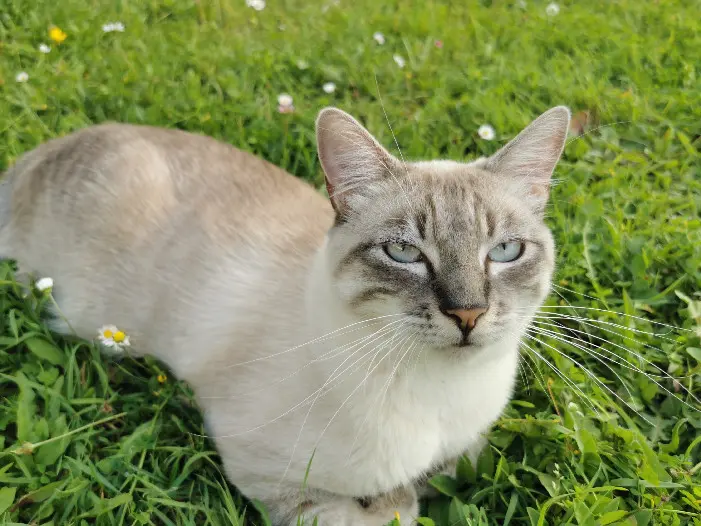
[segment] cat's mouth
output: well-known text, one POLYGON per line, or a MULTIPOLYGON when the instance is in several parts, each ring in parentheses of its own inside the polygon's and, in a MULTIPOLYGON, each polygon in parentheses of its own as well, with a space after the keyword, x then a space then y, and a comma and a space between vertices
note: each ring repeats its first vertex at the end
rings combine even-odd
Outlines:
POLYGON ((494 336, 481 331, 480 332, 470 331, 469 333, 463 334, 458 342, 451 347, 459 349, 462 351, 476 351, 495 342, 493 339, 494 336))
POLYGON ((480 342, 476 341, 474 337, 470 337, 470 335, 462 336, 462 339, 453 347, 463 350, 475 350, 483 346, 480 342))
POLYGON ((457 345, 457 347, 461 348, 472 347, 474 346, 474 343, 470 341, 469 336, 464 336, 461 340, 457 345))

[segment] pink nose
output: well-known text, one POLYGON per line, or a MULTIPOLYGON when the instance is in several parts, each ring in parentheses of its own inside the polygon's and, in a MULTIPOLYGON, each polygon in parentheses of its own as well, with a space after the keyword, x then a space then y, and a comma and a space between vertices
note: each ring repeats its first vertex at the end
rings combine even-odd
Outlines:
POLYGON ((473 330, 479 317, 483 315, 489 309, 485 307, 475 307, 477 308, 461 309, 451 309, 444 311, 449 315, 458 318, 460 321, 459 325, 462 330, 468 329, 473 330))

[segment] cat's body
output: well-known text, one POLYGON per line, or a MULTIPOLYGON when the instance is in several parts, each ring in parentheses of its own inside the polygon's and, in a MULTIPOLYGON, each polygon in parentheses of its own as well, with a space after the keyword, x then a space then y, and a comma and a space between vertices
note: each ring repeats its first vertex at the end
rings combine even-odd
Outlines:
POLYGON ((514 171, 513 143, 492 158, 470 165, 446 162, 404 164, 391 157, 352 118, 335 110, 324 111, 318 124, 321 155, 334 207, 311 187, 266 162, 210 139, 175 131, 120 125, 100 125, 43 145, 19 160, 0 187, 0 257, 15 257, 23 269, 55 279, 55 295, 62 312, 80 337, 93 338, 101 325, 114 324, 128 332, 135 353, 154 355, 192 385, 231 481, 247 495, 266 502, 276 524, 295 524, 299 511, 308 519, 318 516, 320 525, 383 525, 398 511, 407 519, 417 513, 415 485, 429 472, 465 453, 477 453, 482 436, 507 403, 514 384, 520 335, 547 293, 553 266, 552 238, 541 220, 543 198, 538 196, 561 152, 569 113, 558 108, 521 135, 523 179, 512 184, 501 171, 514 171), (520 271, 510 263, 494 263, 490 246, 522 238, 520 271), (415 245, 421 248, 422 258, 406 262, 415 245))

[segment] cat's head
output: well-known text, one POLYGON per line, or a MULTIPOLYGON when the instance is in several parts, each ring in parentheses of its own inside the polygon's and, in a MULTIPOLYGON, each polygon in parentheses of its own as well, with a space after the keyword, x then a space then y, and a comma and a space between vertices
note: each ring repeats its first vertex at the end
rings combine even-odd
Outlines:
POLYGON ((441 348, 480 347, 498 342, 503 336, 520 334, 548 293, 554 266, 554 242, 542 216, 548 199, 551 176, 564 147, 571 113, 564 107, 556 107, 543 114, 493 156, 468 163, 448 161, 405 162, 391 155, 351 116, 333 107, 321 111, 317 123, 319 156, 326 175, 327 187, 336 215, 336 223, 329 233, 326 251, 334 289, 347 308, 359 319, 392 321, 425 345, 441 348))

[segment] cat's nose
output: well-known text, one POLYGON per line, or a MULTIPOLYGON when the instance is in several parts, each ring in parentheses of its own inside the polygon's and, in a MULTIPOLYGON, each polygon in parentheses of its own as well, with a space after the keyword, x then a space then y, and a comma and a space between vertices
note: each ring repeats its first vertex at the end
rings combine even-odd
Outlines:
POLYGON ((443 312, 448 316, 453 317, 458 324, 461 330, 468 332, 474 328, 478 320, 483 314, 487 312, 488 307, 478 306, 480 307, 447 309, 443 312))

